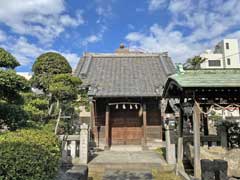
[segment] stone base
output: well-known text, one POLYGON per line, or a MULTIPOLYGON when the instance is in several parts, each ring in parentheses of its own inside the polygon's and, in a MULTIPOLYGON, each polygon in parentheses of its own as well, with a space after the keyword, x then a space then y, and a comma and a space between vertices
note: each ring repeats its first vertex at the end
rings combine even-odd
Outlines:
POLYGON ((66 172, 67 178, 67 180, 88 180, 88 167, 83 165, 79 165, 81 166, 76 166, 66 172))

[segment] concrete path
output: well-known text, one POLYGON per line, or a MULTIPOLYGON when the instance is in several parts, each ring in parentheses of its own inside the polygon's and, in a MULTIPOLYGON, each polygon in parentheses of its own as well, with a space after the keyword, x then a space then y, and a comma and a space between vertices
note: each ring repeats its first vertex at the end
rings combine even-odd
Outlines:
POLYGON ((151 163, 149 164, 155 163, 163 165, 167 164, 166 163, 166 162, 161 156, 161 155, 153 151, 140 151, 136 152, 114 151, 102 151, 104 152, 99 152, 96 156, 89 164, 104 163, 108 164, 108 163, 112 164, 116 163, 127 164, 131 163, 129 164, 136 163, 134 164, 143 163, 151 163))
POLYGON ((153 178, 152 173, 149 171, 128 171, 112 170, 106 170, 104 175, 102 179, 105 180, 152 180, 153 178))

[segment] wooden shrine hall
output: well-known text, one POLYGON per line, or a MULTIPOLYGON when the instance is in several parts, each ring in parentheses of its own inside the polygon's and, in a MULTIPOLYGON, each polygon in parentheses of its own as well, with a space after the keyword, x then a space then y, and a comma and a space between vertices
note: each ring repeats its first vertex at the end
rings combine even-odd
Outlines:
POLYGON ((168 76, 175 73, 175 68, 170 58, 167 53, 149 53, 133 52, 121 45, 119 49, 117 49, 115 53, 86 53, 80 60, 75 73, 76 76, 80 77, 83 82, 82 86, 88 90, 88 95, 91 102, 91 120, 90 124, 94 141, 99 148, 104 147, 107 149, 114 145, 139 145, 145 147, 148 142, 161 141, 162 137, 162 123, 160 102, 163 90, 164 83, 166 82, 168 76))
MULTIPOLYGON (((178 73, 171 76, 167 80, 163 94, 163 98, 176 98, 180 100, 178 106, 180 110, 180 119, 178 125, 177 157, 177 163, 179 168, 183 168, 183 154, 184 156, 183 147, 184 136, 183 131, 183 124, 188 118, 192 119, 193 125, 194 159, 194 174, 195 178, 201 178, 200 155, 200 150, 201 142, 208 138, 208 114, 210 110, 213 106, 224 107, 234 107, 239 108, 240 100, 240 70, 236 69, 223 69, 203 70, 205 69, 197 70, 184 70, 180 65, 178 68, 178 73), (203 128, 200 128, 202 124, 203 128), (200 129, 203 129, 201 133, 200 129)), ((221 146, 226 146, 226 142, 221 142, 221 146)))

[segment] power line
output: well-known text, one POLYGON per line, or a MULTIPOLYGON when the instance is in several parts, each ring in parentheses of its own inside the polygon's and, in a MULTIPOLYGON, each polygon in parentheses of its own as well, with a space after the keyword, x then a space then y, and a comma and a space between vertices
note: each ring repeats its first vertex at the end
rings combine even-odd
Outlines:
MULTIPOLYGON (((231 54, 227 56, 223 56, 223 58, 220 59, 214 59, 214 60, 223 60, 224 58, 231 57, 240 54, 240 52, 237 53, 231 54)), ((218 53, 213 53, 213 54, 218 54, 218 53)), ((220 53, 219 54, 220 54, 220 53)), ((222 54, 223 55, 223 54, 222 54)), ((207 59, 208 59, 208 58, 207 59)))

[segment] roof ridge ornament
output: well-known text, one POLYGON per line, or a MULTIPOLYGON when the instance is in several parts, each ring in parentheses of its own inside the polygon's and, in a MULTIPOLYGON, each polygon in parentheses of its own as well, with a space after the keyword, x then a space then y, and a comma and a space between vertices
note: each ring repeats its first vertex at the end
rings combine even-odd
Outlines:
POLYGON ((184 74, 185 71, 183 67, 183 64, 179 63, 176 64, 177 70, 177 74, 184 74))

